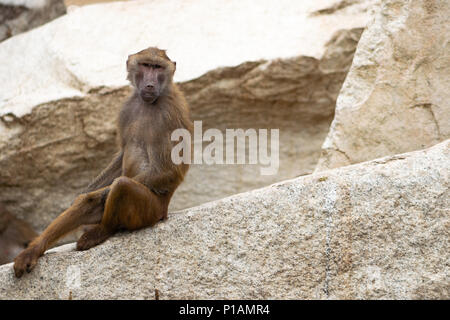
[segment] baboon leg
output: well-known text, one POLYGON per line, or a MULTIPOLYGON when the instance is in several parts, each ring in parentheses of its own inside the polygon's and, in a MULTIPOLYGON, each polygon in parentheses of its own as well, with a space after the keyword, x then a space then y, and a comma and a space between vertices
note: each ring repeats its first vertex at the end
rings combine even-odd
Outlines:
POLYGON ((130 230, 134 230, 149 226, 152 226, 162 219, 167 216, 167 202, 164 197, 159 197, 152 192, 144 185, 130 178, 122 176, 114 180, 105 203, 105 208, 101 222, 90 230, 84 233, 77 243, 77 250, 85 250, 103 242, 117 230, 123 228, 130 230))
POLYGON ((143 227, 152 226, 162 219, 167 212, 167 202, 164 197, 158 196, 152 192, 144 185, 128 177, 123 176, 116 179, 111 186, 111 190, 105 204, 105 208, 101 223, 108 229, 124 228, 130 230, 135 230, 143 227))
POLYGON ((25 271, 30 272, 36 264, 38 259, 46 250, 50 246, 60 238, 66 234, 74 230, 82 225, 99 223, 102 218, 104 200, 109 192, 109 186, 89 193, 80 195, 76 198, 73 204, 53 221, 45 230, 41 235, 31 242, 29 246, 16 257, 14 261, 14 270, 17 277, 20 277, 25 271))

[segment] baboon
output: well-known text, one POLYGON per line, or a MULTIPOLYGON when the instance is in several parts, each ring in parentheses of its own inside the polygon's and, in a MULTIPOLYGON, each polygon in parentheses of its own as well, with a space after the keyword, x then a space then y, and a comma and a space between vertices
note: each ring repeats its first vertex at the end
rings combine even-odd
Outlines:
POLYGON ((167 218, 168 204, 175 190, 183 180, 190 165, 183 163, 176 165, 171 161, 171 150, 175 143, 171 141, 171 133, 176 129, 186 129, 192 133, 193 127, 185 98, 173 81, 176 64, 168 58, 165 51, 154 47, 150 47, 128 57, 127 63, 128 79, 134 88, 134 92, 121 109, 118 120, 118 143, 121 149, 109 165, 92 181, 84 192, 75 199, 71 206, 53 221, 41 235, 37 238, 15 259, 14 268, 16 277, 21 277, 25 271, 30 272, 36 264, 38 259, 52 243, 69 232, 83 225, 90 225, 77 242, 77 250, 85 250, 101 243, 120 229, 133 230, 155 225, 159 220, 167 218))
POLYGON ((28 246, 28 245, 37 235, 30 225, 24 221, 15 217, 0 204, 0 265, 10 262, 24 249, 28 246))

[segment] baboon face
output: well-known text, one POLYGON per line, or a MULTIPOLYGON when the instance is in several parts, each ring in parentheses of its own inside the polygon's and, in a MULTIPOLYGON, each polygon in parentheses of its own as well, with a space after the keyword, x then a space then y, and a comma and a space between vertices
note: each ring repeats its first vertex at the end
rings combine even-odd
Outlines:
POLYGON ((176 63, 171 61, 167 56, 164 50, 160 50, 156 48, 149 48, 132 55, 130 55, 127 61, 128 78, 137 91, 142 100, 148 103, 152 104, 156 102, 160 96, 164 94, 168 85, 172 82, 173 75, 175 71, 176 63))
POLYGON ((166 79, 166 73, 162 66, 158 64, 152 63, 143 62, 138 64, 138 72, 135 73, 134 77, 135 83, 141 97, 145 102, 154 103, 161 94, 163 90, 166 79))

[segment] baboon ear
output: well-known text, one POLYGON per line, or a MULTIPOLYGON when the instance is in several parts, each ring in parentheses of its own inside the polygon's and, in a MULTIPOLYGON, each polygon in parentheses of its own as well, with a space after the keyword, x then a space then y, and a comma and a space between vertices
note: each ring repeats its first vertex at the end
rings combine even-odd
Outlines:
POLYGON ((176 61, 173 61, 174 67, 174 72, 176 69, 176 61))
POLYGON ((129 55, 126 62, 127 79, 128 80, 134 85, 133 80, 131 76, 131 72, 130 67, 132 57, 133 56, 129 55))

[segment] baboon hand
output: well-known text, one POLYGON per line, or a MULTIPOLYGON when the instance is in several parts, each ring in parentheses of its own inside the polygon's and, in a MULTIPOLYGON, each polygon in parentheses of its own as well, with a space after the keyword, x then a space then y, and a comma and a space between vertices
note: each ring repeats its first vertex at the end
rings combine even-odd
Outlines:
POLYGON ((29 274, 36 264, 40 254, 36 248, 34 247, 29 247, 23 251, 15 258, 14 263, 14 268, 15 276, 19 278, 23 275, 26 270, 29 274))

